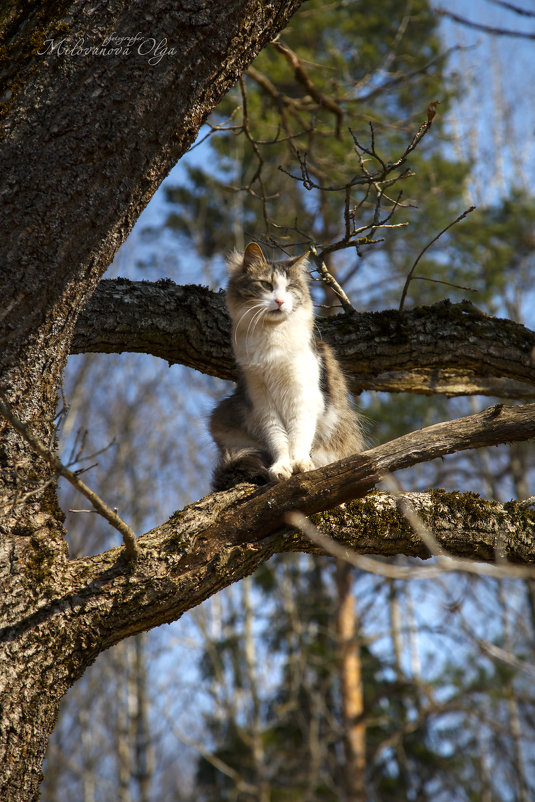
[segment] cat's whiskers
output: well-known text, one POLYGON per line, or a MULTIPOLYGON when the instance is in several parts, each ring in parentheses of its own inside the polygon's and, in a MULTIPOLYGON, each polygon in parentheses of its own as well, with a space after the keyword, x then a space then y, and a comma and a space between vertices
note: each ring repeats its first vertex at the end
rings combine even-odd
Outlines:
POLYGON ((249 342, 249 335, 253 335, 256 328, 259 322, 263 316, 267 313, 268 309, 264 304, 261 304, 259 310, 255 314, 251 320, 248 327, 246 334, 245 341, 245 345, 248 356, 249 352, 248 346, 249 342))
POLYGON ((255 314, 249 323, 248 328, 246 334, 246 341, 251 333, 252 335, 258 323, 263 316, 267 309, 264 304, 261 304, 259 310, 255 314), (250 330, 253 326, 252 331, 250 330))
POLYGON ((237 348, 237 338, 238 330, 243 320, 248 313, 260 308, 261 309, 263 308, 263 304, 256 304, 247 308, 240 317, 234 329, 234 334, 233 336, 234 344, 237 348))

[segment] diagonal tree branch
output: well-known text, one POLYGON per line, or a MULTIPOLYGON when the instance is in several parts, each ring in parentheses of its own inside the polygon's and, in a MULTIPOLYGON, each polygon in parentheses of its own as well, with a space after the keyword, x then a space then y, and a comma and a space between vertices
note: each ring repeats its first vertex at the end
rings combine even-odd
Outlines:
MULTIPOLYGON (((456 395, 486 394, 506 398, 535 399, 535 333, 514 322, 488 317, 467 302, 456 304, 443 302, 430 307, 424 307, 402 312, 391 310, 375 313, 353 313, 317 321, 321 336, 335 348, 354 393, 369 389, 397 392, 456 395)), ((126 351, 147 353, 226 379, 235 379, 234 361, 230 346, 230 326, 222 295, 197 286, 178 286, 169 280, 152 283, 118 279, 102 281, 79 319, 72 348, 73 353, 91 352, 118 353, 126 351)))
MULTIPOLYGON (((65 577, 59 583, 58 596, 65 607, 65 587, 81 601, 88 616, 94 608, 98 619, 85 624, 96 653, 128 635, 174 619, 222 588, 249 574, 276 552, 290 551, 324 552, 302 535, 285 527, 285 515, 295 509, 312 516, 318 527, 343 545, 361 553, 372 553, 388 556, 402 554, 426 558, 430 553, 407 520, 395 498, 383 493, 368 493, 383 474, 459 450, 529 437, 535 435, 535 404, 508 408, 492 407, 479 414, 431 426, 335 464, 259 489, 243 484, 229 491, 212 494, 173 515, 168 521, 138 539, 139 557, 136 563, 126 563, 118 549, 65 564, 65 577), (341 501, 359 497, 344 508, 334 507, 341 501)), ((503 504, 485 501, 472 494, 433 492, 409 495, 411 503, 448 555, 491 561, 535 564, 535 512, 515 503, 503 504)))
MULTIPOLYGON (((330 509, 349 500, 365 496, 381 478, 390 473, 460 451, 509 442, 526 440, 535 436, 535 404, 507 407, 500 403, 477 414, 433 425, 395 439, 385 444, 313 471, 296 475, 286 481, 257 492, 244 506, 239 515, 235 511, 230 529, 236 542, 248 542, 252 532, 257 539, 270 534, 283 523, 287 512, 297 508, 306 515, 330 509)), ((224 515, 221 524, 225 526, 224 515)))
POLYGON ((340 137, 340 132, 344 114, 342 107, 329 96, 320 91, 315 85, 309 76, 297 54, 279 41, 274 41, 272 46, 276 49, 283 55, 293 70, 297 81, 310 95, 318 104, 334 114, 337 120, 336 127, 336 135, 340 137))

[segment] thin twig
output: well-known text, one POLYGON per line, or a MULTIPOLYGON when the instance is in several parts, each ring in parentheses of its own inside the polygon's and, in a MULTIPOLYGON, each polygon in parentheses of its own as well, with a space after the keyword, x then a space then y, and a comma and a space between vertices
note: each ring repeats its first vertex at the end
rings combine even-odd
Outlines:
POLYGON ((325 263, 319 255, 315 247, 311 245, 310 250, 317 269, 320 274, 323 281, 330 286, 339 297, 345 312, 349 313, 355 311, 355 310, 344 290, 329 271, 325 263))
POLYGON ((473 293, 477 293, 480 291, 475 288, 473 288, 440 279, 417 275, 412 276, 412 281, 420 280, 439 284, 447 286, 467 292, 473 293))
POLYGON ((28 427, 14 416, 4 396, 0 393, 0 412, 3 416, 12 426, 28 443, 33 450, 49 463, 56 474, 64 477, 81 493, 91 502, 96 511, 121 533, 125 547, 125 552, 129 560, 136 560, 139 554, 135 533, 113 510, 109 508, 101 498, 83 482, 79 479, 77 475, 64 465, 56 455, 46 448, 44 444, 28 431, 28 427))
POLYGON ((355 133, 350 128, 349 130, 354 142, 356 151, 360 161, 362 170, 368 178, 372 178, 382 182, 386 175, 404 165, 410 153, 414 151, 421 141, 431 128, 431 122, 428 120, 421 124, 418 130, 413 136, 410 142, 400 157, 394 162, 385 162, 380 158, 375 149, 375 137, 372 123, 370 127, 373 135, 372 139, 371 148, 364 147, 358 140, 355 133), (372 157, 382 165, 382 169, 378 170, 371 174, 363 167, 362 152, 372 157))
POLYGON ((505 0, 487 0, 496 5, 501 6, 519 15, 529 17, 535 17, 535 11, 524 9, 505 0))
POLYGON ((290 511, 284 515, 284 519, 287 524, 302 532, 309 540, 329 555, 346 562, 360 570, 391 579, 431 579, 446 573, 462 571, 472 574, 494 577, 515 578, 535 578, 535 568, 510 564, 500 566, 486 563, 477 563, 471 560, 444 556, 438 557, 436 563, 430 566, 399 566, 366 556, 340 544, 332 538, 322 532, 304 515, 298 511, 290 511))
POLYGON ((531 32, 505 29, 471 21, 452 12, 444 9, 438 9, 438 14, 449 18, 456 22, 477 30, 479 30, 492 35, 513 37, 529 39, 535 39, 535 32, 531 32))
POLYGON ((356 105, 361 105, 369 102, 381 94, 388 91, 401 84, 408 83, 410 79, 418 75, 427 73, 430 68, 449 59, 453 53, 470 49, 471 46, 454 45, 419 67, 411 71, 403 73, 397 73, 395 77, 389 79, 372 89, 365 91, 366 86, 370 84, 369 75, 367 82, 361 82, 359 86, 359 92, 362 88, 362 94, 355 94, 350 97, 339 98, 340 102, 356 105))
POLYGON ((238 112, 238 108, 235 108, 231 115, 223 123, 215 125, 206 120, 205 125, 209 127, 210 130, 202 137, 189 147, 185 153, 189 153, 197 148, 201 145, 211 136, 217 132, 239 131, 243 127, 237 124, 235 125, 227 125, 238 112))
POLYGON ((403 288, 399 307, 399 311, 402 311, 410 283, 414 277, 414 272, 420 260, 430 247, 446 232, 456 224, 461 221, 477 207, 473 206, 466 210, 442 230, 423 248, 411 268, 408 274, 403 288))
POLYGON ((266 233, 269 229, 269 221, 267 207, 267 200, 264 182, 262 176, 264 161, 257 143, 250 130, 248 112, 247 93, 243 76, 240 76, 239 81, 240 90, 242 97, 242 118, 243 132, 250 143, 258 162, 257 168, 248 186, 248 190, 252 192, 253 185, 257 180, 261 190, 260 199, 262 203, 264 221, 266 228, 266 233))
POLYGON ((329 96, 318 90, 310 78, 297 54, 288 47, 279 42, 273 42, 273 45, 285 58, 294 71, 295 78, 306 90, 318 104, 334 114, 336 118, 336 123, 335 132, 337 137, 340 137, 341 130, 341 126, 344 114, 343 108, 329 96))

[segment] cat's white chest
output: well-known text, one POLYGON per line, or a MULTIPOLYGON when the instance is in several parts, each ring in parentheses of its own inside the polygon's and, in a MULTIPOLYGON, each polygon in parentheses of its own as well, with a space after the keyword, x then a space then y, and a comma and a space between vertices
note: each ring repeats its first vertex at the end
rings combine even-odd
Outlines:
POLYGON ((257 340, 254 351, 249 350, 239 361, 244 372, 249 392, 256 408, 265 415, 271 407, 284 423, 301 416, 310 420, 310 426, 314 426, 318 416, 323 411, 324 403, 319 386, 320 366, 318 357, 307 340, 294 336, 289 326, 285 332, 280 326, 277 331, 257 340))

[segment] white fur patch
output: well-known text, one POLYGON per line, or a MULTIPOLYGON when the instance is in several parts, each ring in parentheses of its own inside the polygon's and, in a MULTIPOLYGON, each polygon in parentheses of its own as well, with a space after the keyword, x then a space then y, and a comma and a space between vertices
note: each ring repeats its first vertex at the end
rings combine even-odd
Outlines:
MULTIPOLYGON (((277 464, 276 471, 283 477, 288 471, 288 466, 300 470, 304 464, 310 466, 310 453, 319 419, 324 410, 324 401, 319 386, 320 364, 311 342, 312 324, 312 310, 306 304, 295 310, 291 317, 283 312, 274 320, 266 315, 260 315, 255 327, 251 325, 243 334, 239 332, 240 323, 235 328, 235 347, 236 357, 244 373, 254 412, 254 424, 264 436, 277 464)), ((281 279, 274 283, 273 297, 284 298, 283 308, 291 294, 287 290, 287 282, 281 279)), ((272 306, 278 306, 273 298, 272 306)))

